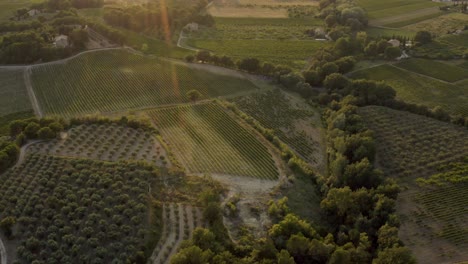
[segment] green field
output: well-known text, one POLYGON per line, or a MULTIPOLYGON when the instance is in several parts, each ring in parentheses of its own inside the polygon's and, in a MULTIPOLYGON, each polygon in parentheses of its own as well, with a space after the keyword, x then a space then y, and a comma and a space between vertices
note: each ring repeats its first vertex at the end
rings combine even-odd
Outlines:
POLYGON ((0 69, 0 116, 2 116, 17 112, 21 112, 26 111, 32 109, 30 101, 27 92, 23 77, 24 69, 12 70, 0 69))
POLYGON ((409 25, 404 26, 405 29, 417 32, 417 31, 426 30, 438 36, 446 35, 449 32, 455 31, 459 29, 463 30, 466 23, 468 23, 468 15, 461 13, 442 13, 444 15, 409 25))
POLYGON ((322 160, 320 129, 321 125, 320 115, 313 109, 304 104, 297 103, 301 100, 293 98, 280 90, 276 89, 271 91, 249 95, 232 99, 231 101, 235 103, 239 109, 246 113, 261 123, 265 128, 272 129, 275 135, 293 149, 306 160, 315 165, 320 165, 322 160))
POLYGON ((444 12, 435 12, 435 13, 419 16, 417 16, 413 18, 409 18, 409 19, 391 23, 383 25, 386 27, 399 28, 412 25, 420 22, 428 20, 437 18, 445 14, 444 12))
POLYGON ((468 244, 467 235, 468 212, 466 207, 468 190, 466 183, 468 179, 466 174, 468 151, 468 130, 462 127, 422 116, 378 106, 367 106, 359 109, 359 113, 370 128, 374 131, 377 143, 377 160, 379 166, 387 176, 396 178, 402 188, 397 204, 397 212, 401 220, 400 237, 406 245, 413 249, 418 261, 424 263, 427 258, 433 259, 433 263, 457 262, 466 259, 467 255, 466 249, 468 244))
POLYGON ((431 7, 442 5, 439 3, 433 2, 429 0, 394 0, 386 1, 364 0, 357 0, 358 5, 362 7, 368 12, 369 18, 374 19, 379 19, 384 17, 388 17, 398 15, 431 7))
POLYGON ((369 79, 379 81, 384 80, 397 91, 397 98, 409 102, 433 107, 440 106, 451 113, 456 114, 468 115, 468 104, 466 103, 468 99, 468 90, 459 85, 455 85, 439 81, 406 71, 390 65, 383 65, 376 67, 357 71, 352 74, 352 79, 369 79))
POLYGON ((266 147, 249 131, 243 127, 227 114, 221 106, 210 103, 198 105, 166 108, 150 111, 148 113, 163 136, 169 143, 170 147, 174 149, 182 162, 190 172, 203 173, 213 173, 256 177, 262 179, 276 179, 279 175, 271 155, 266 147))
POLYGON ((383 37, 390 37, 390 38, 395 35, 396 36, 404 36, 410 38, 414 38, 416 32, 411 31, 403 29, 395 28, 386 28, 374 27, 370 26, 366 29, 366 34, 367 32, 368 36, 376 38, 383 37))
POLYGON ((468 70, 452 65, 450 65, 432 60, 420 59, 413 59, 405 60, 395 65, 401 68, 421 74, 426 75, 431 77, 449 82, 454 82, 462 80, 468 78, 468 70))
POLYGON ((250 81, 241 78, 215 74, 202 70, 189 67, 182 63, 172 62, 165 60, 145 57, 120 50, 96 52, 84 54, 63 64, 51 64, 33 67, 32 76, 32 83, 41 108, 46 115, 54 115, 69 116, 101 112, 109 112, 184 102, 186 101, 186 92, 192 89, 200 91, 204 98, 235 94, 257 89, 250 81))
POLYGON ((0 22, 2 21, 6 21, 10 18, 13 17, 14 12, 19 9, 28 7, 34 1, 24 0, 18 0, 14 1, 8 0, 0 0, 0 22))
POLYGON ((204 27, 200 30, 189 34, 189 38, 202 39, 221 39, 225 40, 248 39, 273 39, 284 40, 291 39, 295 40, 302 39, 314 39, 305 32, 315 27, 324 27, 324 23, 322 20, 313 18, 215 18, 216 24, 212 27, 204 27))
POLYGON ((237 59, 252 57, 259 59, 264 62, 268 62, 290 66, 296 68, 302 69, 306 62, 304 61, 308 58, 311 57, 314 52, 321 48, 328 46, 328 42, 314 41, 294 41, 285 40, 281 41, 275 40, 220 40, 198 39, 190 39, 188 42, 189 45, 197 48, 209 50, 219 55, 227 55, 237 59))

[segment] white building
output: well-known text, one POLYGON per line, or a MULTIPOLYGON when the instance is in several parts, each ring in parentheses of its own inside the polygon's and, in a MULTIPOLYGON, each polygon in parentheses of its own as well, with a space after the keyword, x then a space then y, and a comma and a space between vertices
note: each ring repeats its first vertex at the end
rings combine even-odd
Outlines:
POLYGON ((59 47, 63 48, 69 46, 68 36, 64 35, 60 35, 56 37, 54 41, 54 45, 57 47, 59 47))
POLYGON ((400 41, 396 39, 392 39, 387 42, 392 45, 394 47, 400 47, 400 41))
POLYGON ((187 24, 185 28, 190 31, 197 31, 199 30, 199 26, 198 23, 192 22, 193 23, 189 23, 188 26, 187 24))
POLYGON ((31 17, 33 17, 37 15, 41 14, 41 11, 40 11, 36 9, 32 9, 28 11, 28 15, 31 17))

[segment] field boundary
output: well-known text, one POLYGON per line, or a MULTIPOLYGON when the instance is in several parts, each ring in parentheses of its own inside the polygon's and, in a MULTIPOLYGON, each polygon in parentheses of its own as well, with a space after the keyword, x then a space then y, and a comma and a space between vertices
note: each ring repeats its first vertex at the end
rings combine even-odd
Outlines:
POLYGON ((43 115, 43 114, 41 110, 36 96, 31 82, 31 66, 29 66, 24 69, 24 72, 23 77, 27 92, 29 98, 35 115, 42 119, 43 115))

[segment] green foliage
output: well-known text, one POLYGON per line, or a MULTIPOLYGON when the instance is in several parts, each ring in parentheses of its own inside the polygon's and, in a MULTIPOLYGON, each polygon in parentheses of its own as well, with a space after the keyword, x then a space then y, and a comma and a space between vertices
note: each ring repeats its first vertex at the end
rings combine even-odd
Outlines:
POLYGON ((388 248, 384 250, 379 252, 377 258, 373 260, 372 264, 414 264, 417 262, 411 254, 410 250, 404 247, 394 247, 392 248, 388 248))
POLYGON ((187 92, 187 97, 190 101, 195 102, 198 100, 202 97, 202 95, 199 91, 195 90, 191 90, 187 92))
POLYGON ((387 47, 385 50, 384 55, 385 53, 385 58, 389 60, 393 60, 400 56, 401 55, 401 51, 399 47, 387 47))
POLYGON ((144 249, 149 227, 146 222, 148 218, 147 201, 148 185, 152 185, 157 176, 157 172, 153 167, 130 163, 107 163, 88 160, 74 160, 49 156, 30 155, 17 169, 8 171, 0 176, 0 188, 6 192, 0 200, 0 216, 12 216, 17 219, 15 227, 15 238, 18 239, 17 257, 20 262, 44 261, 49 263, 63 257, 74 258, 81 262, 85 262, 91 258, 99 257, 103 262, 110 263, 116 260, 134 261, 140 249, 152 251, 152 248, 144 249), (123 208, 136 208, 131 215, 125 214, 123 208), (113 214, 108 216, 103 211, 112 207, 113 214), (127 224, 132 217, 137 217, 140 221, 133 221, 131 226, 127 224), (45 254, 40 252, 56 252, 52 254, 45 254), (80 256, 76 255, 77 251, 81 251, 80 256))
POLYGON ((430 32, 426 31, 420 31, 416 33, 414 40, 421 45, 427 44, 431 42, 432 40, 432 34, 430 32))

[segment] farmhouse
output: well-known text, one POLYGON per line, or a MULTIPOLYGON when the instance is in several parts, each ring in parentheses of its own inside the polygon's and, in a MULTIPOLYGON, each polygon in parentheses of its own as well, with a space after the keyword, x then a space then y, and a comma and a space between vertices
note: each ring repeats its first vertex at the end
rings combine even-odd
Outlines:
POLYGON ((396 39, 392 39, 387 42, 392 45, 394 47, 399 47, 400 45, 400 41, 396 39))
POLYGON ((60 35, 56 37, 54 41, 54 45, 57 47, 59 47, 63 48, 68 46, 69 45, 68 36, 64 35, 60 35))
POLYGON ((185 28, 190 31, 198 31, 199 27, 198 23, 192 22, 193 23, 189 23, 188 26, 187 24, 185 28))
POLYGON ((42 12, 36 9, 32 9, 28 11, 28 15, 31 17, 33 17, 40 14, 42 12))

